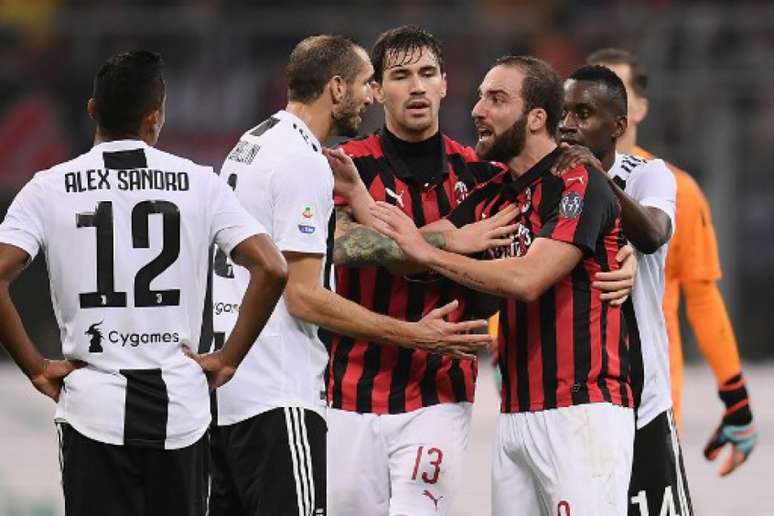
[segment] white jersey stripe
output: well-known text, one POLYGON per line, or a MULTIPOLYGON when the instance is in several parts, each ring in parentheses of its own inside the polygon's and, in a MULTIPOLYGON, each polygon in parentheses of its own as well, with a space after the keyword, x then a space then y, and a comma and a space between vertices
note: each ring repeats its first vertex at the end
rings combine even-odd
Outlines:
POLYGON ((294 435, 294 425, 292 420, 291 409, 285 406, 284 409, 287 430, 288 440, 295 483, 298 508, 298 512, 299 516, 305 516, 302 497, 302 489, 299 474, 299 467, 297 454, 294 435))
POLYGON ((683 515, 690 515, 686 495, 686 491, 681 466, 681 452, 672 410, 668 410, 667 412, 670 435, 675 462, 678 498, 680 506, 680 513, 683 515))
POLYGON ((305 420, 304 409, 296 409, 299 411, 299 415, 301 427, 301 434, 305 457, 306 457, 306 469, 309 481, 309 491, 310 511, 315 508, 316 496, 314 481, 313 468, 311 453, 305 420))
POLYGON ((309 486, 311 478, 310 473, 307 469, 307 457, 305 451, 301 426, 301 419, 300 410, 297 406, 290 409, 294 425, 294 441, 297 447, 298 459, 304 505, 304 514, 308 515, 311 510, 309 505, 310 501, 310 490, 309 486))

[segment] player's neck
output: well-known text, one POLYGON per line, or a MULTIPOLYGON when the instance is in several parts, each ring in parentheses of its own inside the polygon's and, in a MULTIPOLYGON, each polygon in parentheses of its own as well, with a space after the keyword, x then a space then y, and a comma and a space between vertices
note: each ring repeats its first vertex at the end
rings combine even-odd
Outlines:
POLYGON ((601 164, 605 173, 611 170, 615 163, 616 152, 616 148, 614 147, 609 149, 606 153, 599 158, 601 164))
POLYGON ((389 116, 385 109, 385 125, 389 132, 401 140, 412 143, 416 143, 425 141, 437 134, 439 131, 439 120, 435 119, 433 123, 426 128, 419 131, 412 131, 398 124, 389 116))
POLYGON ((556 148, 557 144, 555 140, 546 135, 535 135, 528 138, 524 148, 521 153, 508 161, 507 165, 514 176, 518 177, 526 172, 556 148))
POLYGON ((616 147, 617 151, 623 154, 633 154, 634 149, 636 145, 637 134, 637 130, 636 125, 630 124, 627 129, 623 136, 622 136, 617 140, 616 147))
POLYGON ((144 138, 140 135, 134 134, 130 134, 118 136, 114 136, 105 134, 98 126, 95 132, 93 145, 97 145, 108 142, 122 140, 136 140, 143 141, 150 146, 152 146, 156 143, 151 143, 150 138, 144 138))
POLYGON ((331 136, 332 130, 332 117, 329 109, 327 109, 318 102, 314 102, 309 104, 293 101, 289 101, 285 109, 288 112, 294 115, 303 121, 319 142, 323 143, 331 136))

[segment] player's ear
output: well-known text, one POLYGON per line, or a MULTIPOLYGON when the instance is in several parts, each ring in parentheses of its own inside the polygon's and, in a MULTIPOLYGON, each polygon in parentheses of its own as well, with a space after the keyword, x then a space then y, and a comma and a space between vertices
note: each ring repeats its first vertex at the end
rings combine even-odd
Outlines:
POLYGON ((640 123, 646 118, 648 111, 649 106, 648 99, 635 94, 632 97, 631 101, 633 102, 632 111, 632 121, 635 125, 640 123))
POLYGON ((612 132, 613 139, 617 140, 619 138, 625 133, 628 126, 628 120, 626 116, 618 116, 615 121, 615 127, 613 133, 612 132))
POLYGON ((383 104, 385 100, 382 84, 375 80, 371 82, 372 92, 373 90, 374 99, 381 104, 383 104))
POLYGON ((443 85, 440 94, 441 94, 441 98, 445 98, 447 94, 447 80, 446 73, 442 73, 441 75, 443 83, 443 85))
POLYGON ((90 98, 87 103, 87 112, 90 117, 91 118, 96 121, 97 120, 96 111, 96 102, 94 98, 90 98))
POLYGON ((346 90, 347 86, 346 82, 343 77, 337 75, 332 77, 328 84, 328 88, 331 96, 331 100, 334 105, 342 102, 346 95, 346 90))
POLYGON ((541 108, 536 108, 529 111, 527 118, 527 125, 530 132, 537 132, 546 127, 547 120, 547 114, 545 110, 541 108))

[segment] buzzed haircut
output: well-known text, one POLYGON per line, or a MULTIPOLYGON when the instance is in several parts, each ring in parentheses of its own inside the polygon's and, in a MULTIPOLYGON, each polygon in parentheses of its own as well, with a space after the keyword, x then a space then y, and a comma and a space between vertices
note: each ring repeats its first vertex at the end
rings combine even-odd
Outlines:
POLYGON ((288 82, 288 100, 306 103, 314 101, 321 95, 326 84, 335 76, 341 76, 349 85, 361 69, 363 59, 356 50, 360 48, 351 38, 339 35, 314 35, 306 38, 297 44, 290 55, 286 71, 288 82))
POLYGON ((605 87, 608 93, 608 100, 614 116, 627 116, 627 96, 625 86, 620 78, 613 71, 606 67, 601 65, 586 65, 575 71, 569 78, 578 81, 582 81, 591 82, 605 87))
POLYGON ((95 104, 95 118, 101 130, 112 137, 135 136, 139 134, 143 117, 154 110, 161 108, 165 94, 165 83, 162 72, 163 60, 159 54, 143 50, 137 50, 113 56, 101 66, 95 77, 93 87, 93 97, 95 104))
POLYGON ((535 108, 541 108, 547 113, 546 127, 550 135, 555 135, 562 114, 564 93, 562 79, 553 67, 543 60, 530 56, 514 56, 510 55, 499 58, 492 67, 501 66, 510 66, 519 68, 524 74, 521 95, 524 102, 524 114, 535 108))
POLYGON ((631 72, 631 87, 638 96, 645 98, 647 97, 648 76, 646 68, 636 56, 627 50, 616 48, 604 48, 591 53, 586 57, 587 64, 594 65, 628 65, 631 72))
POLYGON ((427 30, 417 25, 406 25, 388 30, 379 35, 372 48, 370 56, 375 71, 373 79, 381 84, 386 66, 407 65, 417 61, 421 56, 423 50, 428 50, 435 56, 441 73, 445 72, 445 65, 441 42, 427 30))

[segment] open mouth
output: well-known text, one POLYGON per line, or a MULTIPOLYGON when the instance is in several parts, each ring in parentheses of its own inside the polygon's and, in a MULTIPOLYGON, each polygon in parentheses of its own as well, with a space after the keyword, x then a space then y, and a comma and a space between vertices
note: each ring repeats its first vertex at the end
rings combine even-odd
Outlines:
POLYGON ((493 137, 493 131, 489 127, 481 125, 477 125, 476 130, 477 128, 478 140, 479 142, 488 140, 493 137))

